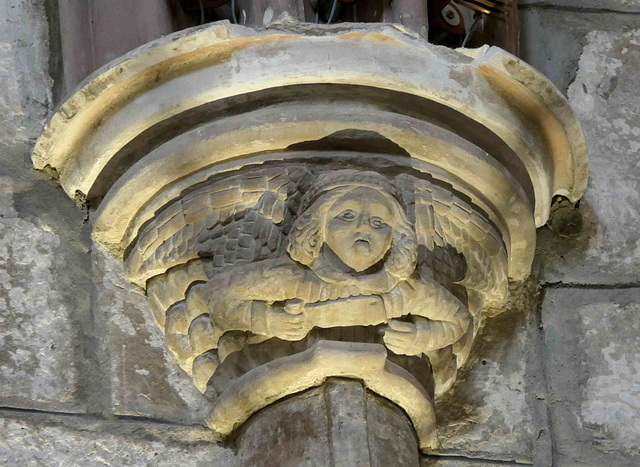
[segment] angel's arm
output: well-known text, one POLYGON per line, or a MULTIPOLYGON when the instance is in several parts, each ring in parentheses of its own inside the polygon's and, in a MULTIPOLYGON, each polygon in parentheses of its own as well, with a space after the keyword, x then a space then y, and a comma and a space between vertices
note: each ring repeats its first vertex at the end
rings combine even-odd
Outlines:
POLYGON ((445 288, 433 281, 426 279, 411 279, 400 283, 394 290, 383 296, 388 316, 391 320, 385 334, 385 342, 390 348, 398 353, 416 355, 433 350, 443 348, 456 342, 464 335, 471 322, 471 316, 466 306, 445 288), (406 315, 411 315, 411 322, 403 322, 394 319, 406 315))
POLYGON ((256 334, 293 340, 303 337, 308 331, 304 314, 293 306, 283 305, 275 305, 274 302, 285 302, 294 296, 300 282, 304 282, 304 272, 295 267, 289 259, 271 260, 240 268, 232 273, 220 274, 206 283, 193 287, 188 296, 188 305, 199 309, 204 313, 208 313, 214 325, 223 331, 249 331, 256 334))
POLYGON ((262 301, 251 300, 253 301, 239 301, 228 303, 221 309, 222 313, 211 313, 212 318, 217 325, 223 320, 228 329, 247 331, 268 337, 276 337, 286 340, 298 340, 304 337, 309 330, 304 314, 290 312, 295 307, 273 305, 262 301))

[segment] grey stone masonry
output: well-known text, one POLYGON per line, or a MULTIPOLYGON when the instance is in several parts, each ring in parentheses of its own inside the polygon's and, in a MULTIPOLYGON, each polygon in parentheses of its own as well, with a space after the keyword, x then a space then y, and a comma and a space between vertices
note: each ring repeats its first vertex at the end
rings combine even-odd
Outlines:
POLYGON ((548 282, 591 284, 637 283, 640 263, 640 148, 640 99, 638 93, 640 78, 637 72, 640 66, 640 14, 597 14, 533 8, 521 11, 523 30, 523 57, 550 77, 561 90, 566 91, 572 107, 583 125, 590 154, 590 173, 588 189, 580 203, 579 212, 582 217, 582 227, 579 235, 564 239, 543 236, 538 243, 542 254, 542 278, 548 282))
POLYGON ((96 334, 99 343, 96 357, 101 364, 103 380, 99 386, 103 396, 95 404, 104 403, 103 411, 120 415, 144 417, 190 424, 203 424, 210 404, 197 389, 189 376, 181 369, 167 348, 160 329, 153 320, 145 298, 124 276, 121 261, 102 249, 99 245, 95 244, 92 250, 92 261, 95 292, 92 305, 96 334))
POLYGON ((542 306, 542 317, 544 332, 544 358, 549 387, 549 404, 553 428, 554 465, 585 465, 632 466, 640 463, 640 360, 640 288, 616 289, 548 288, 542 306))
POLYGON ((88 253, 88 232, 83 229, 82 211, 43 176, 25 168, 29 150, 23 145, 4 146, 0 141, 0 276, 0 405, 7 406, 77 412, 86 410, 80 400, 86 380, 84 325, 87 324, 91 292, 88 253))
POLYGON ((112 420, 107 421, 93 417, 60 416, 54 417, 45 414, 4 411, 0 412, 0 466, 81 466, 85 467, 104 466, 170 466, 197 467, 205 466, 228 467, 235 466, 235 456, 232 450, 220 445, 208 429, 180 427, 174 425, 142 423, 133 421, 112 420))
POLYGON ((85 334, 91 294, 88 231, 83 227, 84 213, 51 182, 46 175, 30 168, 30 145, 40 133, 45 119, 53 106, 51 99, 51 79, 48 74, 48 26, 42 1, 2 0, 0 4, 0 406, 32 408, 69 412, 82 412, 87 409, 82 401, 88 379, 87 366, 83 360, 86 349, 85 334))
MULTIPOLYGON (((36 139, 39 135, 45 120, 53 106, 51 90, 52 81, 48 73, 49 59, 49 30, 43 2, 36 0, 1 0, 0 8, 0 142, 7 144, 25 143, 36 139)), ((25 157, 23 168, 29 168, 28 157, 25 157)))
POLYGON ((536 465, 550 465, 551 458, 550 427, 548 423, 545 404, 546 390, 542 369, 539 327, 534 291, 520 290, 510 290, 511 295, 520 299, 509 304, 509 311, 487 320, 471 351, 471 361, 449 393, 436 401, 438 416, 442 422, 439 429, 440 455, 505 462, 532 463, 536 465))
POLYGON ((426 456, 423 457, 421 467, 488 467, 492 466, 515 467, 524 465, 520 463, 516 463, 497 461, 491 461, 484 459, 479 459, 459 457, 448 457, 426 456))

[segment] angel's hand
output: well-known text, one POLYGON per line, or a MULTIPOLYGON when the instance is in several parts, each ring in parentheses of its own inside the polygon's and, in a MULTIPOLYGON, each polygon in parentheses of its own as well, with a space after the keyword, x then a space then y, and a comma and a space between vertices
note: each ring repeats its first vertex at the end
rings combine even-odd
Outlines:
POLYGON ((382 329, 383 337, 385 344, 390 350, 399 355, 420 355, 422 352, 418 349, 418 329, 416 325, 412 323, 393 319, 389 322, 386 327, 382 329))
POLYGON ((303 313, 305 304, 304 300, 298 299, 290 299, 285 302, 284 309, 286 312, 292 315, 298 315, 303 313))
POLYGON ((309 330, 306 321, 306 316, 301 308, 297 314, 293 314, 287 307, 277 307, 271 306, 267 315, 267 322, 269 334, 284 340, 294 341, 299 340, 305 337, 309 330))

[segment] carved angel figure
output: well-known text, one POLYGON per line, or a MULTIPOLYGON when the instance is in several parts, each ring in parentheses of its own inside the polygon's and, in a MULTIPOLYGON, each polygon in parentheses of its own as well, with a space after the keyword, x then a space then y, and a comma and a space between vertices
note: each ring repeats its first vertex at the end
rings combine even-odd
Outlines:
POLYGON ((191 301, 205 303, 214 326, 222 331, 249 331, 255 335, 292 340, 302 339, 312 328, 388 324, 384 331, 384 343, 397 354, 417 355, 453 344, 466 332, 471 320, 469 312, 463 303, 435 281, 414 274, 417 257, 417 238, 396 190, 385 178, 373 172, 358 173, 352 170, 330 172, 319 177, 313 189, 306 194, 288 238, 288 254, 274 259, 246 265, 217 275, 206 284, 196 287, 190 294, 191 301))
POLYGON ((293 172, 271 167, 208 184, 168 206, 140 235, 126 262, 130 275, 139 281, 145 280, 153 314, 164 329, 169 347, 187 372, 193 375, 197 386, 204 392, 209 379, 228 355, 248 345, 275 338, 287 341, 301 341, 313 329, 376 326, 385 346, 397 355, 417 356, 428 355, 434 368, 450 366, 454 353, 463 354, 471 342, 473 316, 468 307, 466 290, 476 291, 483 299, 502 299, 507 260, 503 242, 490 223, 469 204, 443 188, 406 173, 390 178, 373 171, 342 169, 321 172, 302 169, 293 172), (452 349, 455 343, 458 348, 441 355, 441 349, 452 349))

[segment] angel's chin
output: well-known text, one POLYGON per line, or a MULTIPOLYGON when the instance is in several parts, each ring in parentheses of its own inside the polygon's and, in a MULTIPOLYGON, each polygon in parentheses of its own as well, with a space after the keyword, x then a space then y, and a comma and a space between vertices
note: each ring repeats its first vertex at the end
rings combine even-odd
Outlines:
POLYGON ((353 260, 346 264, 351 268, 357 272, 361 272, 366 270, 372 267, 376 262, 377 261, 373 261, 366 259, 362 258, 362 259, 353 260))

